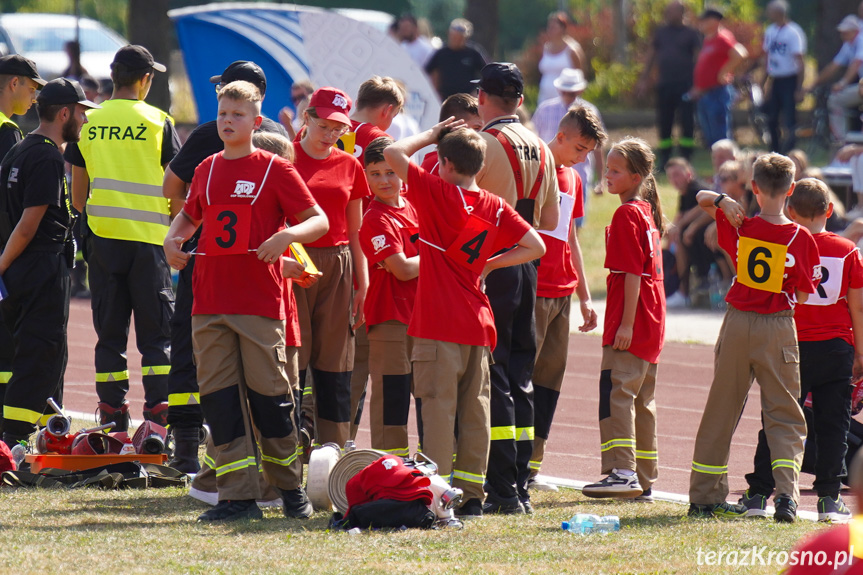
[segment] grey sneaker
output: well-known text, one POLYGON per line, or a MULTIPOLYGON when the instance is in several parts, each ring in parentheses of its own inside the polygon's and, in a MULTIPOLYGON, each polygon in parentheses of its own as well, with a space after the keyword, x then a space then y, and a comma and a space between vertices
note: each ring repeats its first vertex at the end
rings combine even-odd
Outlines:
POLYGON ((548 482, 543 478, 539 476, 534 476, 536 477, 531 477, 528 481, 528 489, 539 491, 557 492, 559 491, 558 487, 548 482))
POLYGON ((656 503, 652 493, 652 488, 648 488, 647 490, 643 491, 641 495, 638 496, 633 499, 634 502, 641 503, 651 504, 656 503))
POLYGON ((852 516, 851 512, 844 503, 841 496, 837 495, 835 499, 829 496, 820 497, 817 504, 818 514, 818 520, 823 522, 838 523, 846 523, 851 520, 852 516))
POLYGON ((593 498, 633 498, 643 494, 636 474, 629 476, 618 474, 615 469, 611 474, 598 482, 584 486, 582 490, 583 495, 593 498))
POLYGON ((743 505, 724 502, 717 504, 691 504, 688 512, 688 516, 694 518, 711 518, 715 517, 728 518, 741 518, 746 516, 747 508, 743 505))
POLYGON ((767 506, 767 497, 763 495, 755 493, 750 493, 750 490, 746 490, 738 502, 741 505, 745 506, 747 510, 746 515, 748 517, 768 517, 767 506))

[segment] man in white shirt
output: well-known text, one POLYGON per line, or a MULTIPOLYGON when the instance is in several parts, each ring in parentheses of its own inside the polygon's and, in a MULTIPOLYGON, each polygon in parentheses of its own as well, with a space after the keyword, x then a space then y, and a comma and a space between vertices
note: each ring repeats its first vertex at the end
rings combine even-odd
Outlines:
POLYGON ((765 78, 766 108, 771 139, 771 150, 783 154, 793 149, 795 144, 796 104, 802 101, 804 94, 802 88, 804 73, 804 55, 806 51, 806 37, 799 25, 789 19, 788 12, 789 8, 787 0, 773 0, 767 6, 766 13, 771 23, 766 30, 763 43, 764 56, 763 61, 767 73, 765 78), (780 117, 783 121, 785 130, 785 138, 781 140, 780 117))
POLYGON ((845 71, 840 80, 834 83, 828 102, 830 126, 834 137, 840 142, 844 141, 847 130, 846 123, 846 114, 854 115, 859 114, 858 109, 861 103, 861 98, 859 93, 858 82, 863 64, 863 37, 859 34, 860 24, 857 17, 853 15, 848 15, 836 26, 843 44, 831 63, 821 71, 813 84, 812 88, 829 81, 844 67, 845 71))
POLYGON ((423 70, 435 51, 434 47, 429 40, 420 34, 418 24, 416 17, 411 14, 404 14, 398 19, 397 36, 401 41, 401 45, 408 53, 414 62, 423 70))

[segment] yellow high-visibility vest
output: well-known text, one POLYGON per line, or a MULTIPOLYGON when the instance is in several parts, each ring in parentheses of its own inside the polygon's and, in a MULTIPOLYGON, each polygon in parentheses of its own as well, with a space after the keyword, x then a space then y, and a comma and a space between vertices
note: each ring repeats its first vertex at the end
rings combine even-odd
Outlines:
POLYGON ((170 225, 169 201, 162 194, 163 169, 161 163, 164 122, 173 120, 166 113, 142 101, 122 99, 112 99, 102 103, 102 108, 87 111, 88 123, 84 125, 78 147, 85 161, 90 181, 90 196, 86 208, 89 227, 93 233, 101 237, 162 245, 170 225))

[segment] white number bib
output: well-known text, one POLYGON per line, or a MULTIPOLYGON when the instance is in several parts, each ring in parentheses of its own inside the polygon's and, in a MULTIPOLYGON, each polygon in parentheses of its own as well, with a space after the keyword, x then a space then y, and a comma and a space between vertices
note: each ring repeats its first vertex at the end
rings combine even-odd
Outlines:
POLYGON ((539 233, 548 236, 552 237, 564 242, 568 242, 570 229, 575 202, 575 198, 568 194, 559 191, 559 220, 555 229, 551 231, 544 230, 540 230, 539 233))
POLYGON ((821 257, 820 261, 822 278, 814 294, 810 294, 805 305, 825 306, 832 305, 838 302, 844 280, 843 276, 844 270, 844 258, 826 257, 821 257))

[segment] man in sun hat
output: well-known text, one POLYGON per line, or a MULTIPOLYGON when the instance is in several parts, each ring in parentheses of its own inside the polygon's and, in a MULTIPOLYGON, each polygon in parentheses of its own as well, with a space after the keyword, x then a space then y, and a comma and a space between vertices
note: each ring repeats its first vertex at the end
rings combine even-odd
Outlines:
MULTIPOLYGON (((581 97, 588 84, 581 69, 569 68, 563 70, 553 83, 558 92, 559 96, 545 101, 539 104, 532 118, 534 126, 543 142, 550 142, 557 133, 559 123, 569 109, 575 106, 583 106, 591 110, 601 121, 602 117, 597 107, 581 97)), ((582 162, 574 167, 581 177, 584 193, 592 188, 596 193, 602 193, 602 176, 604 169, 604 154, 602 146, 598 146, 591 153, 586 161, 582 162), (601 174, 594 186, 594 173, 601 174)), ((579 218, 579 228, 581 223, 579 218)))

